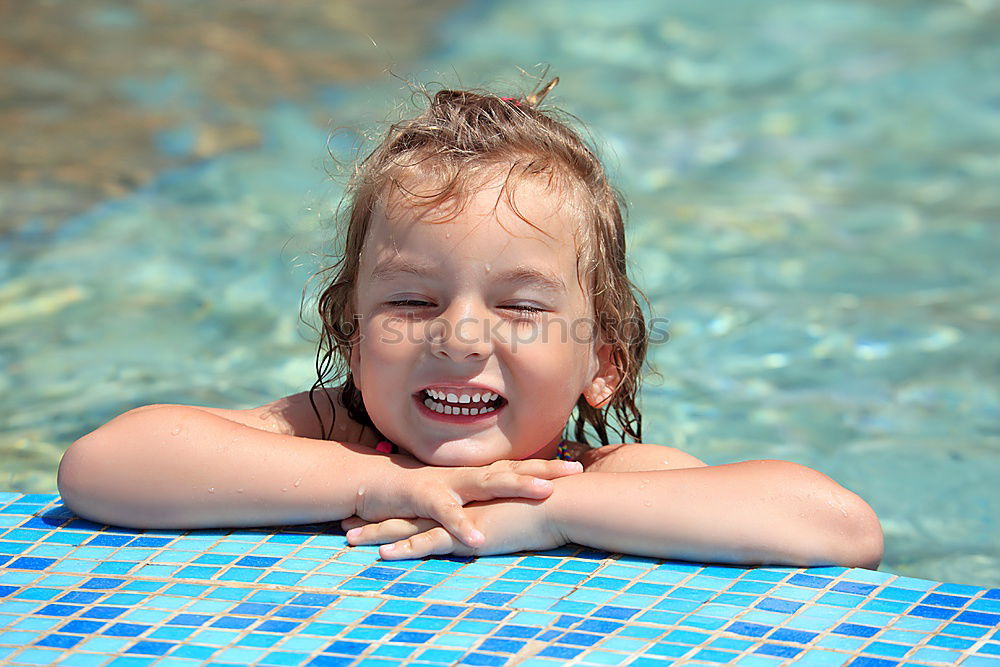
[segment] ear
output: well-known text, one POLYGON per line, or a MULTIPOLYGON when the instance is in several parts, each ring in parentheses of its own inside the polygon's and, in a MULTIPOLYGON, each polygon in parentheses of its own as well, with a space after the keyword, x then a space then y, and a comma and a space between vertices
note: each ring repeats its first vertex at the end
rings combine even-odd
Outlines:
POLYGON ((583 396, 591 407, 598 408, 604 407, 614 394, 621 380, 621 375, 612 357, 613 347, 609 344, 603 343, 598 346, 595 355, 597 368, 590 382, 583 390, 583 396))

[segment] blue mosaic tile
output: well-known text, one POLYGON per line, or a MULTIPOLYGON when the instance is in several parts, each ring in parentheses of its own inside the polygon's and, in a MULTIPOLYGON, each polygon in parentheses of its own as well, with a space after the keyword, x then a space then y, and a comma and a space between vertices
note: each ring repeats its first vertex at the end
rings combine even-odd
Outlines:
POLYGON ((15 518, 0 544, 9 557, 0 574, 0 659, 21 664, 46 664, 62 655, 61 664, 233 664, 291 665, 324 664, 514 664, 560 664, 571 659, 583 664, 665 664, 677 660, 714 664, 878 665, 929 662, 984 664, 1000 661, 1000 592, 843 568, 738 568, 623 557, 568 547, 541 554, 381 563, 373 549, 346 549, 342 535, 325 533, 321 527, 268 531, 120 531, 72 520, 51 496, 24 503, 15 496, 0 518, 15 518))

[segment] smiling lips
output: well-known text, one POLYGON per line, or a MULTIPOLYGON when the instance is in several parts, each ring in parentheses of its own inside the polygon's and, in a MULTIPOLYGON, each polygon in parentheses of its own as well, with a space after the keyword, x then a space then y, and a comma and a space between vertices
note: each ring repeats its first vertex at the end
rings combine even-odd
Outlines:
POLYGON ((496 392, 478 390, 471 392, 449 392, 433 389, 424 389, 418 395, 423 405, 429 410, 438 414, 446 415, 477 416, 490 413, 502 407, 507 401, 496 392))

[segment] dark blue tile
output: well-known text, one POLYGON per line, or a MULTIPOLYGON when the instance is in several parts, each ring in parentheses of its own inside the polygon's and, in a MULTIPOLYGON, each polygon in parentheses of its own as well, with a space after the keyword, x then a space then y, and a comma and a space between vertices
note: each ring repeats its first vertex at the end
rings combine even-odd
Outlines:
POLYGON ((65 522, 68 517, 59 517, 55 521, 39 517, 33 517, 20 525, 19 528, 29 528, 50 529, 54 526, 58 526, 65 522))
POLYGON ((34 614, 56 616, 69 616, 84 608, 83 606, 77 605, 55 604, 48 604, 35 611, 34 614))
POLYGON ((760 609, 767 611, 773 611, 781 613, 793 613, 804 605, 801 603, 777 598, 765 597, 758 602, 754 607, 760 609))
POLYGON ((441 604, 430 604, 427 608, 420 612, 420 616, 430 616, 450 618, 459 616, 466 608, 461 606, 441 604))
POLYGON ((831 633, 840 634, 855 637, 864 637, 866 638, 874 636, 879 631, 878 627, 849 623, 841 623, 831 630, 831 633))
POLYGON ((895 667, 900 662, 891 660, 861 656, 856 658, 848 664, 847 662, 847 667, 895 667))
POLYGON ((855 582, 841 581, 834 585, 832 589, 834 591, 860 595, 868 595, 878 587, 875 585, 855 582))
MULTIPOLYGON (((480 592, 469 598, 468 603, 483 604, 501 606, 505 604, 516 596, 512 594, 508 594, 484 592, 480 592)), ((388 589, 385 593, 389 593, 388 589)))
POLYGON ((308 667, 346 667, 350 665, 354 662, 354 658, 337 656, 320 655, 313 658, 307 663, 308 667))
POLYGON ((772 626, 740 621, 735 621, 725 628, 726 631, 744 636, 761 637, 774 628, 772 626))
POLYGON ((236 561, 235 565, 239 566, 256 567, 269 567, 280 561, 282 559, 275 557, 251 556, 245 556, 236 561))
POLYGON ((433 634, 429 633, 410 631, 403 631, 395 634, 389 641, 405 643, 423 643, 433 638, 433 634))
POLYGON ((39 571, 47 568, 57 561, 56 559, 32 557, 20 557, 7 565, 6 567, 18 569, 36 570, 39 571))
POLYGON ((553 626, 561 628, 568 628, 584 619, 584 617, 570 614, 562 614, 554 621, 553 626))
POLYGON ((787 583, 812 588, 824 588, 832 582, 832 580, 828 578, 798 573, 788 578, 787 583))
POLYGON ((152 625, 125 623, 114 623, 102 632, 103 635, 123 637, 137 637, 153 627, 152 625))
POLYGON ((778 641, 786 641, 805 644, 810 642, 818 636, 818 633, 788 628, 779 628, 772 633, 768 638, 778 641))
POLYGON ((464 618, 467 619, 490 620, 501 620, 509 615, 511 613, 505 610, 497 609, 471 608, 466 614, 464 618))
POLYGON ((991 589, 983 593, 982 597, 988 599, 1000 599, 1000 587, 995 589, 991 589))
POLYGON ((302 624, 296 622, 272 620, 267 620, 260 623, 255 629, 255 631, 284 633, 291 632, 300 626, 302 624))
POLYGON ((17 591, 20 587, 4 585, 0 587, 0 597, 5 597, 17 591))
POLYGON ((607 621, 602 621, 591 619, 589 619, 577 626, 577 630, 592 632, 610 634, 624 626, 624 624, 607 621))
POLYGON ((241 614, 257 616, 265 616, 276 608, 277 605, 258 603, 245 602, 236 605, 231 609, 229 613, 236 614, 241 614))
POLYGON ((394 627, 402 623, 407 620, 407 616, 397 615, 373 613, 359 621, 363 624, 387 627, 394 627))
POLYGON ((128 610, 123 607, 117 607, 98 605, 88 609, 81 614, 81 617, 90 618, 95 618, 110 619, 115 618, 128 610))
POLYGON ((67 623, 62 627, 60 628, 60 632, 67 632, 85 634, 89 634, 98 630, 106 624, 106 623, 98 621, 92 621, 74 620, 67 623))
POLYGON ((583 549, 574 554, 578 558, 592 560, 597 560, 609 558, 611 554, 607 552, 587 549, 583 549))
POLYGON ((71 591, 59 597, 56 601, 64 603, 74 603, 87 604, 95 601, 101 598, 105 594, 80 591, 71 591))
POLYGON ((547 630, 540 635, 536 637, 536 640, 543 642, 550 642, 556 638, 562 635, 563 633, 557 630, 547 630))
POLYGON ((495 637, 510 637, 530 639, 536 636, 542 630, 538 628, 520 625, 505 625, 497 628, 493 634, 495 637))
POLYGON ((369 643, 356 642, 350 641, 338 640, 331 643, 328 647, 323 650, 324 653, 334 653, 357 656, 364 652, 370 645, 369 643))
POLYGON ((772 655, 777 658, 793 658, 803 651, 798 646, 784 646, 781 644, 763 644, 754 649, 754 653, 759 653, 763 655, 772 655))
POLYGON ((920 602, 922 604, 946 607, 962 607, 969 602, 970 598, 938 593, 932 593, 925 596, 920 602))
POLYGON ((958 614, 957 610, 931 606, 922 605, 918 605, 906 613, 906 615, 937 619, 949 619, 958 614))
POLYGON ((540 657, 550 657, 562 659, 573 659, 583 651, 583 649, 564 646, 548 646, 537 654, 540 657))
POLYGON ((224 616, 214 621, 210 627, 214 627, 232 629, 241 629, 246 628, 256 622, 256 619, 251 618, 227 616, 224 616))
POLYGON ((107 589, 116 588, 127 581, 124 579, 112 578, 94 577, 79 585, 79 588, 86 589, 107 589))
POLYGON ((508 657, 479 653, 472 652, 464 656, 459 662, 459 664, 493 667, 501 667, 506 664, 508 657))
POLYGON ((409 598, 418 597, 431 588, 430 586, 402 583, 395 583, 387 588, 383 593, 386 595, 390 595, 409 598))
POLYGON ((96 536, 84 545, 87 546, 121 546, 129 542, 133 539, 131 536, 121 535, 101 534, 96 536))
POLYGON ((993 614, 984 612, 968 611, 963 611, 954 619, 957 621, 971 624, 992 626, 1000 624, 1000 614, 993 614))
POLYGON ((505 653, 516 653, 524 647, 527 642, 508 639, 488 638, 477 648, 481 650, 505 653))
POLYGON ((387 581, 395 579, 404 574, 404 570, 376 566, 372 566, 358 573, 356 576, 360 577, 387 581))
POLYGON ((195 626, 201 626, 213 618, 212 615, 183 613, 175 616, 164 623, 168 625, 195 626))
POLYGON ((608 605, 600 607, 594 611, 591 615, 595 617, 627 620, 639 612, 639 609, 608 605))
POLYGON ((293 598, 290 602, 294 604, 301 605, 322 607, 331 604, 341 597, 333 594, 309 593, 304 593, 293 598))
POLYGON ((598 642, 602 637, 599 635, 573 631, 575 632, 567 632, 555 640, 557 643, 581 646, 592 646, 598 642))
POLYGON ((34 646, 61 648, 71 648, 84 639, 82 636, 67 635, 59 634, 53 634, 45 637, 36 642, 34 646))
POLYGON ((160 656, 164 655, 172 648, 178 645, 178 643, 144 640, 138 642, 123 651, 128 654, 149 655, 160 656))

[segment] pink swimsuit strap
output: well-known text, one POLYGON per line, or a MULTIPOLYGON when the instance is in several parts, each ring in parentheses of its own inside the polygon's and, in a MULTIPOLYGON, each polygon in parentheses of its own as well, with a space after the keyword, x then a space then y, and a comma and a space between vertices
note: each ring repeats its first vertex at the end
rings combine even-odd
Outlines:
POLYGON ((375 449, 380 452, 385 453, 393 453, 395 448, 393 444, 386 440, 382 440, 376 444, 375 449))

